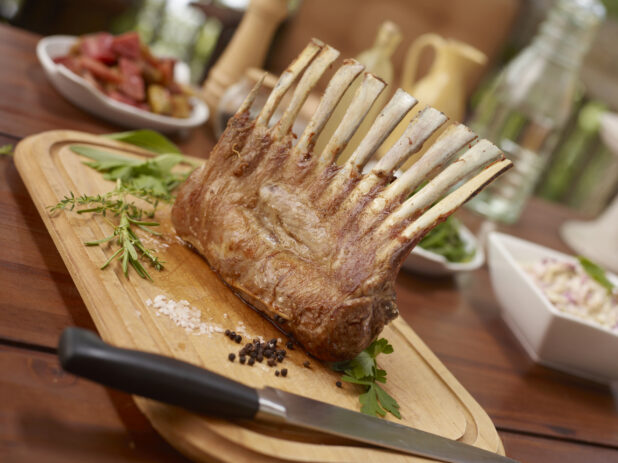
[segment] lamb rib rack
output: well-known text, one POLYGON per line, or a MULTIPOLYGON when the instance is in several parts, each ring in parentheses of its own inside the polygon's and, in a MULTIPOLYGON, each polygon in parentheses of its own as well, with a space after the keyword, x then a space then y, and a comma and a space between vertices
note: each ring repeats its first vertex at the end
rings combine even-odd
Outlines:
POLYGON ((401 90, 396 91, 356 150, 341 167, 335 161, 386 84, 378 78, 366 72, 342 121, 322 153, 312 153, 314 143, 347 88, 365 68, 354 60, 345 60, 329 83, 315 113, 297 142, 290 129, 308 94, 340 53, 314 39, 283 73, 258 116, 251 120, 249 111, 259 87, 259 82, 233 117, 205 164, 194 172, 180 188, 171 216, 177 233, 205 257, 211 267, 243 299, 275 321, 286 332, 294 336, 312 355, 327 361, 350 359, 364 349, 398 313, 393 283, 401 265, 412 248, 427 232, 512 165, 492 143, 481 139, 457 159, 449 163, 462 148, 474 141, 475 135, 461 123, 449 126, 423 156, 396 180, 393 174, 448 119, 442 113, 428 106, 414 118, 400 139, 367 174, 362 170, 384 140, 418 101, 401 90), (288 106, 276 124, 268 124, 282 98, 302 73, 288 106), (430 181, 410 196, 426 179, 430 181), (452 187, 462 182, 460 187, 449 193, 452 187))

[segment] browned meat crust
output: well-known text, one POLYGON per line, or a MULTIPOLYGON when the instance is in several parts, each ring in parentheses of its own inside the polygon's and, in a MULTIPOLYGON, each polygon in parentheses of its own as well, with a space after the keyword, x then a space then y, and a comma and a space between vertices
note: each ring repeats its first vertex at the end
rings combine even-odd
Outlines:
MULTIPOLYGON (((310 175, 314 159, 309 155, 290 168, 285 168, 292 144, 291 135, 273 142, 265 129, 254 126, 246 112, 234 117, 204 166, 194 172, 180 188, 172 213, 173 223, 179 235, 194 246, 220 276, 248 302, 277 322, 283 330, 291 334, 313 355, 327 361, 350 359, 364 349, 398 313, 395 301, 394 280, 402 260, 412 247, 412 243, 404 244, 396 255, 384 260, 377 259, 377 250, 394 238, 359 230, 356 218, 364 203, 359 204, 355 211, 340 217, 335 204, 316 206, 328 180, 338 168, 331 167, 317 177, 310 175)), ((353 186, 360 175, 356 172, 349 180, 349 188, 353 186)))

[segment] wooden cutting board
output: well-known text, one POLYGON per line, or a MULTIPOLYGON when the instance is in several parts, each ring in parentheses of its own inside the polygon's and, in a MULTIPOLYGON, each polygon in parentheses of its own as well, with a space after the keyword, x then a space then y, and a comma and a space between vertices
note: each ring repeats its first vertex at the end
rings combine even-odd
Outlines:
MULTIPOLYGON (((157 213, 163 235, 159 237, 142 237, 147 247, 156 249, 166 266, 162 272, 150 269, 154 282, 142 279, 133 272, 126 279, 117 263, 104 270, 98 269, 111 254, 110 246, 86 247, 82 243, 110 235, 110 226, 101 218, 60 211, 52 214, 47 209, 70 192, 92 194, 103 193, 113 189, 113 183, 102 179, 100 174, 82 163, 85 159, 68 149, 73 144, 102 147, 117 153, 136 157, 152 155, 134 147, 84 133, 69 131, 50 131, 24 139, 15 149, 15 163, 103 339, 118 346, 153 352, 182 359, 254 387, 271 386, 358 411, 358 388, 345 382, 343 389, 335 386, 339 375, 298 349, 292 350, 281 366, 290 370, 286 378, 274 376, 274 369, 258 362, 252 367, 228 360, 228 353, 238 351, 239 347, 221 332, 227 328, 243 335, 243 344, 260 335, 266 339, 284 337, 267 320, 241 302, 210 269, 204 260, 177 239, 169 218, 170 206, 163 207, 157 213), (205 329, 203 334, 188 332, 145 302, 158 295, 177 301, 185 300, 199 311, 205 329), (302 366, 308 359, 312 368, 302 366)), ((166 439, 183 453, 198 461, 329 461, 427 461, 397 453, 366 447, 336 438, 255 423, 231 422, 207 418, 173 407, 136 397, 137 405, 166 439)), ((503 452, 502 444, 493 425, 486 414, 403 320, 399 319, 385 328, 383 334, 394 347, 394 354, 380 356, 380 366, 388 371, 387 391, 401 404, 401 423, 497 452, 503 452)))

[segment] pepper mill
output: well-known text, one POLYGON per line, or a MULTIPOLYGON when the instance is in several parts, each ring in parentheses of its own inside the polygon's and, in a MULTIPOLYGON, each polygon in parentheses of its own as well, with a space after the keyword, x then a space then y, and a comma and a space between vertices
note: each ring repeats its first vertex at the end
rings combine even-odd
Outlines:
POLYGON ((287 15, 287 0, 251 0, 251 1, 236 32, 220 58, 212 69, 203 85, 202 95, 213 114, 224 91, 231 85, 235 83, 244 75, 246 70, 251 67, 262 67, 265 56, 276 28, 287 15))

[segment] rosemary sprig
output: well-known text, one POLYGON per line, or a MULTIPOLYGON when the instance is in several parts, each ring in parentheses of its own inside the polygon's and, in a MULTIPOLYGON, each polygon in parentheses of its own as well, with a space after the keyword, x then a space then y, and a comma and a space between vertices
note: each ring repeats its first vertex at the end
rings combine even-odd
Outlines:
POLYGON ((158 194, 146 189, 137 189, 123 184, 122 180, 118 179, 114 190, 104 194, 75 196, 72 192, 55 205, 50 207, 50 211, 67 210, 73 211, 78 208, 75 212, 79 214, 90 213, 99 214, 105 218, 109 214, 118 218, 118 224, 107 219, 113 230, 112 234, 99 240, 84 243, 88 246, 95 246, 114 241, 118 248, 112 255, 100 268, 104 269, 109 266, 111 262, 118 258, 121 262, 123 272, 127 277, 129 265, 143 278, 153 280, 142 264, 141 259, 145 260, 157 270, 162 270, 163 262, 155 255, 153 250, 146 248, 131 226, 134 226, 154 235, 160 235, 149 227, 159 226, 158 222, 144 219, 154 217, 158 204, 162 198, 158 194), (135 204, 128 196, 136 197, 150 205, 150 209, 145 209, 135 204))

